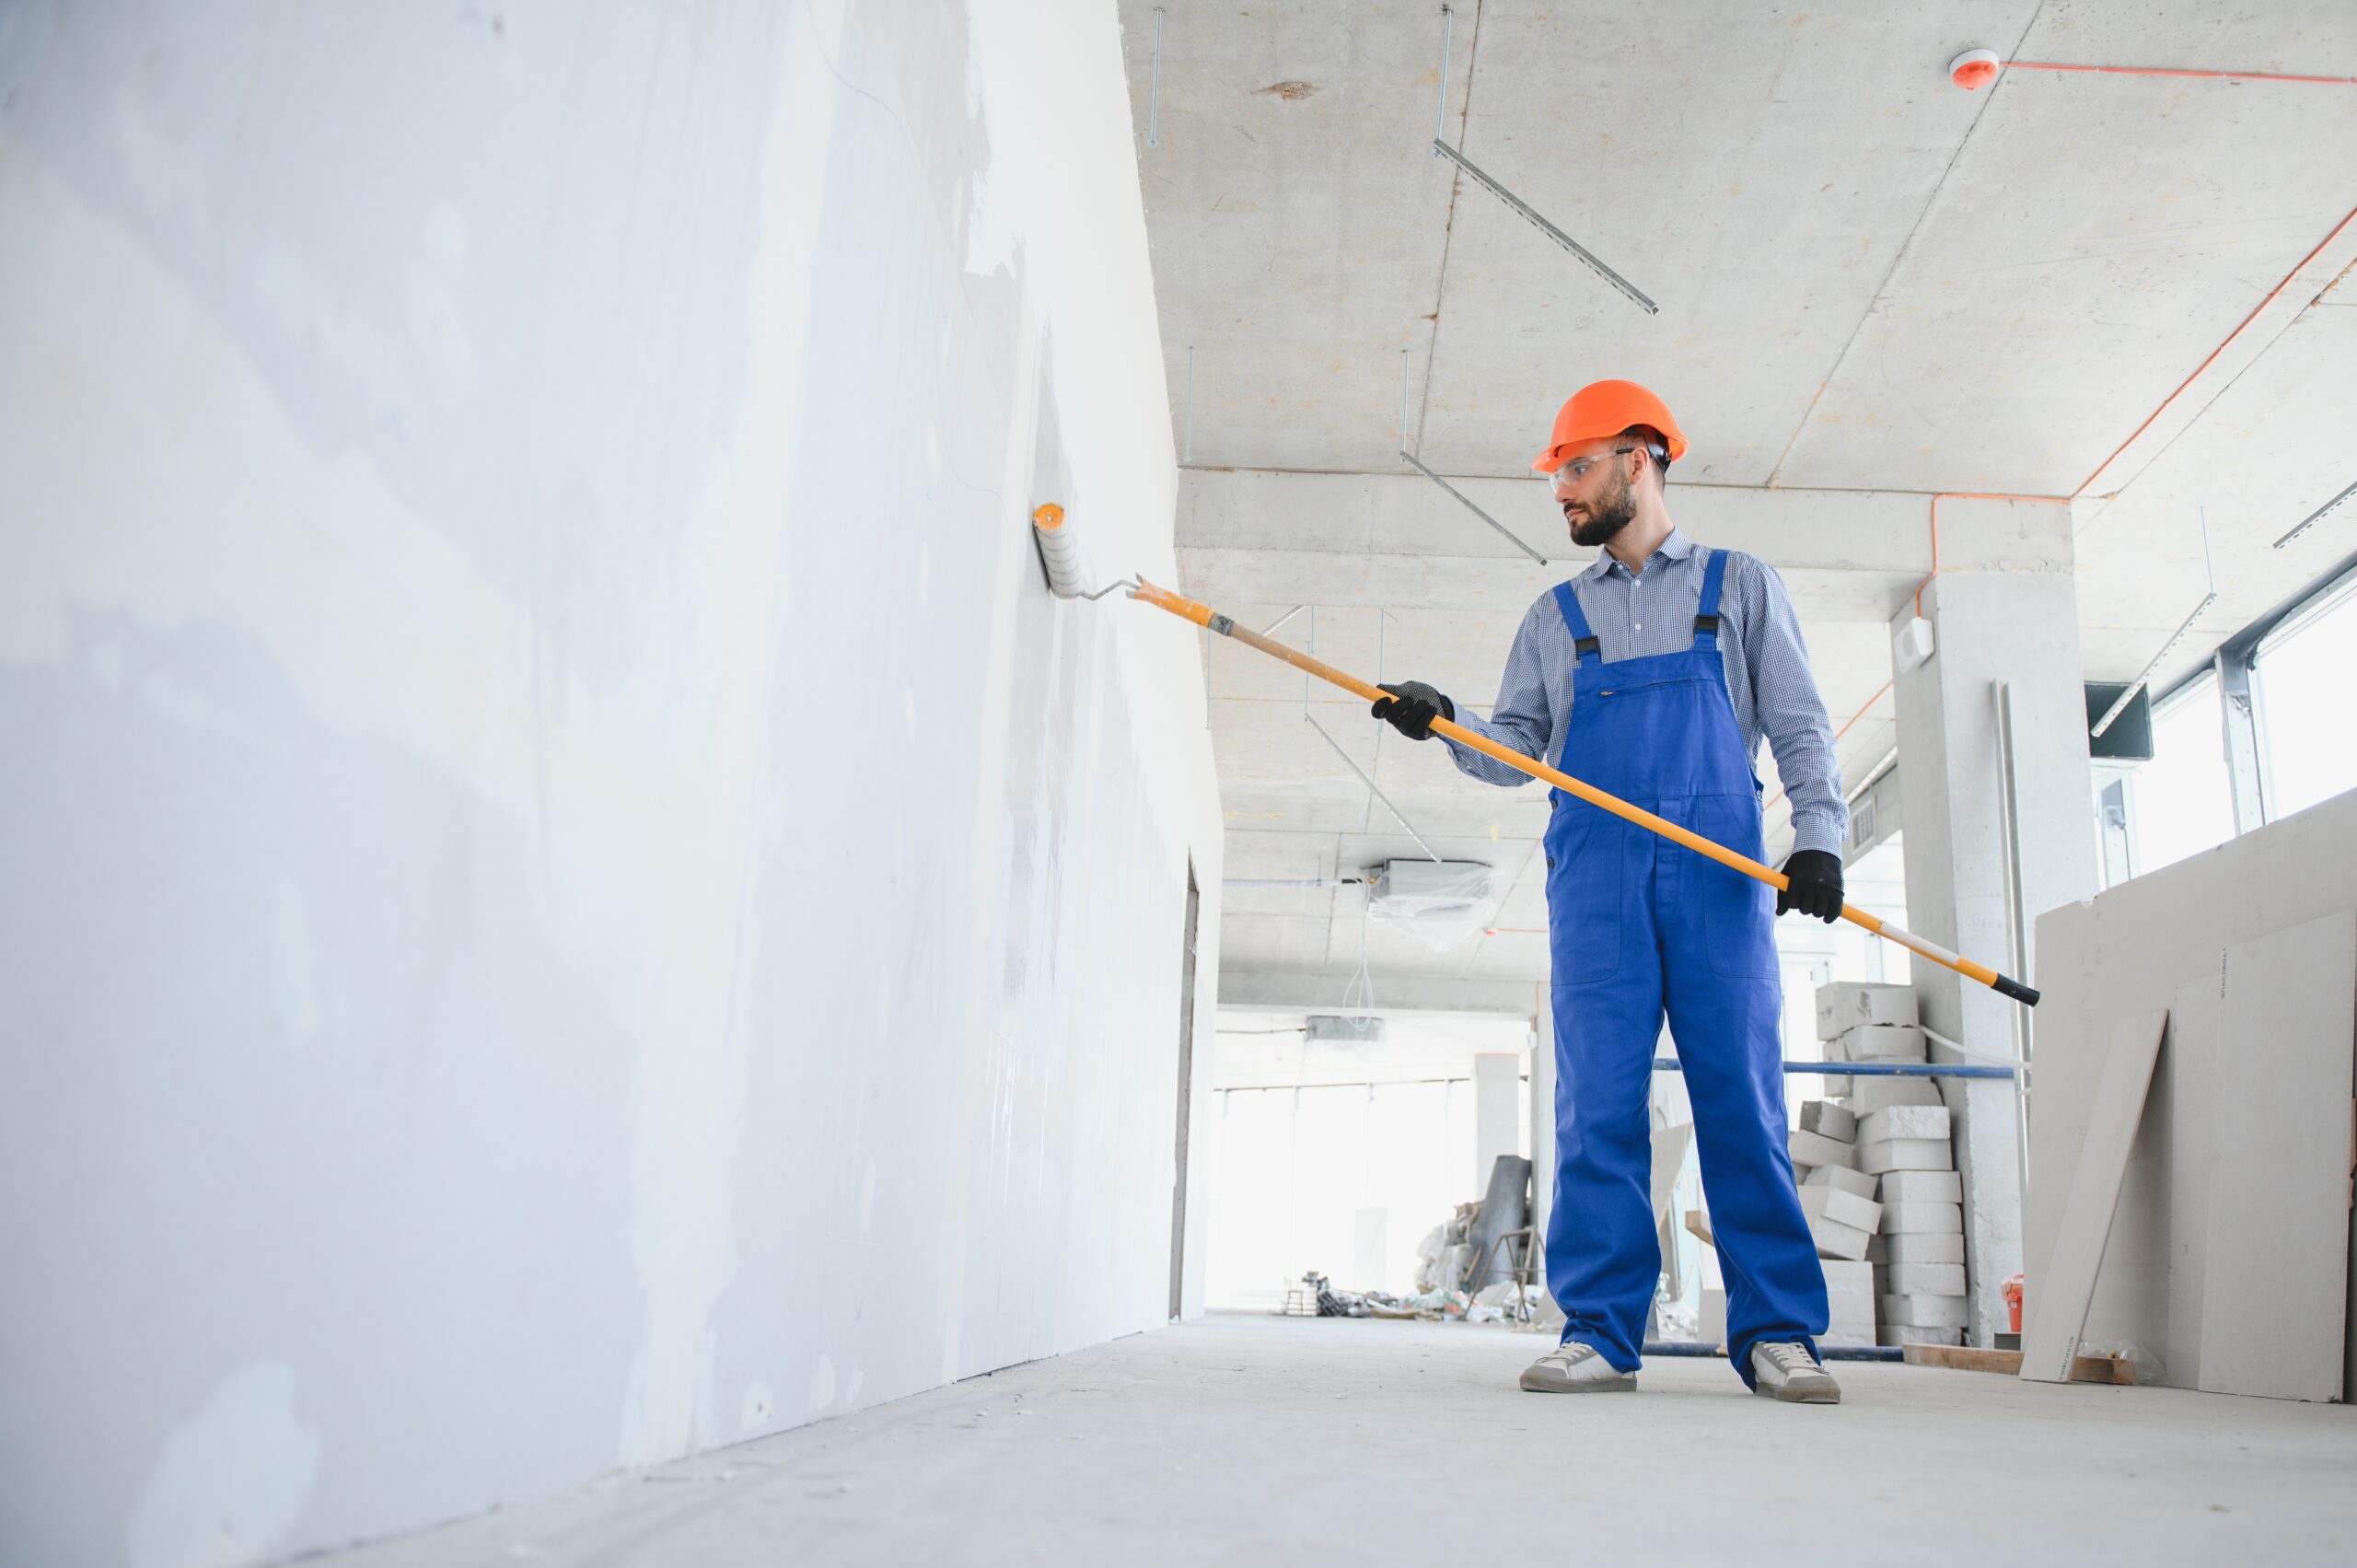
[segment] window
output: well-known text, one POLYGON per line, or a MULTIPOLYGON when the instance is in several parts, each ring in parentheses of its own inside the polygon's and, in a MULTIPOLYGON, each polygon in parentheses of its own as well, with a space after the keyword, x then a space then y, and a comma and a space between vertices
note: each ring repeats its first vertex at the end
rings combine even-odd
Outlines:
POLYGON ((2357 669, 2357 584, 2328 597, 2314 612, 2296 617, 2261 644, 2255 667, 2261 742, 2269 770, 2268 807, 2270 819, 2290 815, 2357 785, 2357 735, 2348 723, 2351 672, 2357 669))
POLYGON ((2131 779, 2135 871, 2141 876, 2222 843, 2234 835, 2235 822, 2224 750, 2218 680, 2211 675, 2184 689, 2154 714, 2154 760, 2139 767, 2131 779))

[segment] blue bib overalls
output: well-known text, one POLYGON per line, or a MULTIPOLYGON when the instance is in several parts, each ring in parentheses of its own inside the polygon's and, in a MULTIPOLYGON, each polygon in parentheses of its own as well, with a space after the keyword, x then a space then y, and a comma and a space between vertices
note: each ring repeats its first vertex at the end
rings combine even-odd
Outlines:
MULTIPOLYGON (((1650 1197, 1649 1084, 1665 1008, 1692 1105, 1703 1180, 1726 1288, 1729 1355, 1748 1385, 1750 1347, 1763 1341, 1813 1341, 1829 1321, 1825 1282, 1796 1193, 1789 1157, 1780 1027, 1782 993, 1771 932, 1772 892, 1762 884, 1558 790, 1545 837, 1557 1076, 1557 1170, 1545 1253, 1550 1288, 1567 1317, 1564 1338, 1592 1344, 1619 1370, 1635 1370, 1662 1261, 1650 1197)), ((1569 582, 1554 591, 1579 653, 1562 770, 1756 859, 1762 854, 1760 793, 1736 726, 1716 636, 1726 552, 1712 552, 1689 650, 1607 663, 1569 582)))

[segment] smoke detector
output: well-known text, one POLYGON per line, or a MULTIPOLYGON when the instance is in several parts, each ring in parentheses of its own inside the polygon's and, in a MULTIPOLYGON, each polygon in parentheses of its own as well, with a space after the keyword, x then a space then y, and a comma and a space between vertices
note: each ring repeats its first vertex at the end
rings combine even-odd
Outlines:
POLYGON ((1967 90, 1977 90, 1993 82, 2003 64, 1995 51, 1982 48, 1968 51, 1956 56, 1948 64, 1948 73, 1953 83, 1967 90))

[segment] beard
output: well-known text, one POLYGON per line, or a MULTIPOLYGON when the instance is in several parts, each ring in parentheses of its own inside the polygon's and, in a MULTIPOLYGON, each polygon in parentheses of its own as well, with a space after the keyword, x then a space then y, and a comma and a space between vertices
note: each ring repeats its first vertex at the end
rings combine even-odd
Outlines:
POLYGON ((1634 517, 1633 498, 1626 477, 1622 476, 1615 492, 1589 509, 1585 516, 1572 520, 1572 537, 1575 544, 1584 547, 1602 547, 1625 528, 1634 517))

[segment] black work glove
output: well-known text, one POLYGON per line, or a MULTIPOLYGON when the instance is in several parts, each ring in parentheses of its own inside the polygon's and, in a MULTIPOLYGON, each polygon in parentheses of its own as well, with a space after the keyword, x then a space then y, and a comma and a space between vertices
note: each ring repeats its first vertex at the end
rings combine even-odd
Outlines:
POLYGON ((1840 918, 1844 889, 1841 861, 1837 855, 1822 851, 1796 850, 1782 867, 1790 886, 1779 893, 1776 908, 1778 916, 1794 911, 1831 923, 1840 918))
POLYGON ((1374 703, 1370 711, 1375 717, 1386 720, 1408 738, 1421 741, 1430 738, 1432 722, 1436 718, 1453 721, 1456 714, 1451 700, 1428 684, 1418 681, 1408 681, 1398 684, 1382 684, 1378 689, 1393 695, 1374 703))

